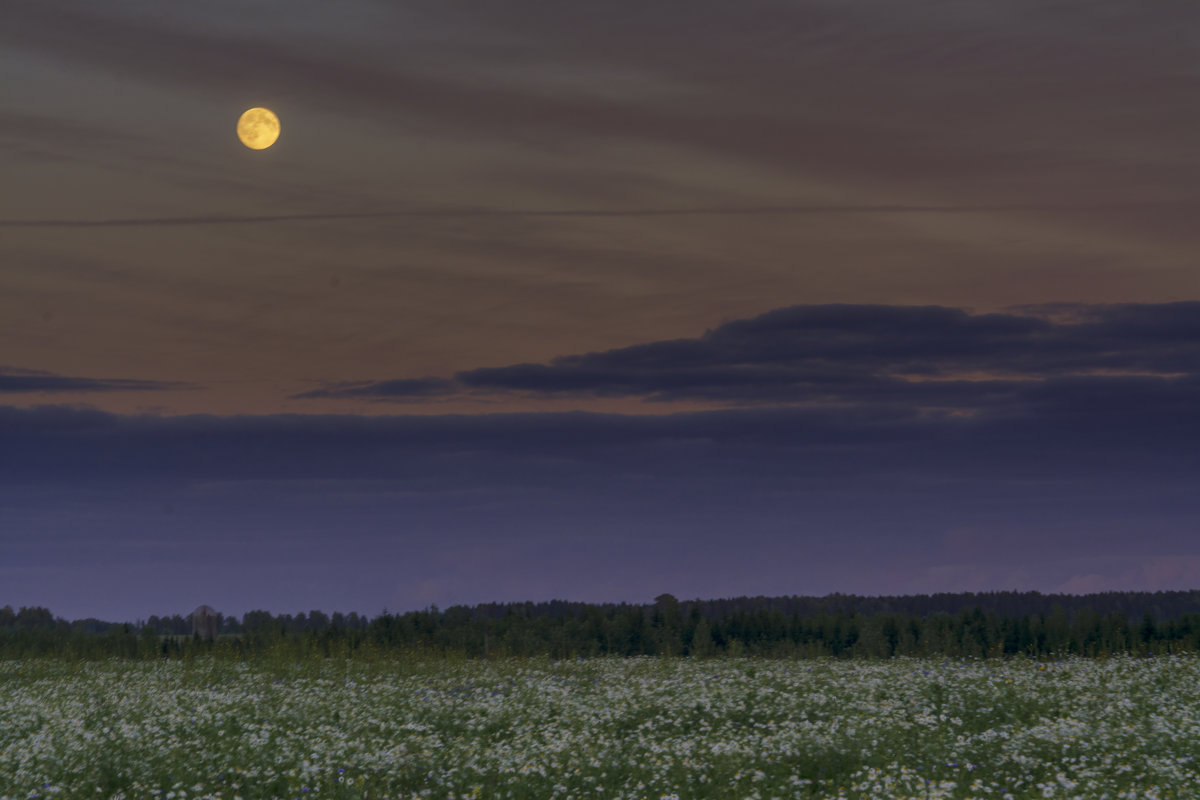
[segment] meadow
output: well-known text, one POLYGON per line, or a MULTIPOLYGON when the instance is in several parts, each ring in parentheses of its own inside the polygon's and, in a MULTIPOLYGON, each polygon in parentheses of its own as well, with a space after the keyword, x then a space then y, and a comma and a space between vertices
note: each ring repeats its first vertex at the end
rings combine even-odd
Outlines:
POLYGON ((587 659, 244 662, 205 658, 188 661, 0 661, 0 797, 7 798, 474 798, 651 798, 847 798, 1200 798, 1200 659, 1194 656, 1116 657, 1103 659, 995 660, 896 659, 883 661, 619 658, 587 659))

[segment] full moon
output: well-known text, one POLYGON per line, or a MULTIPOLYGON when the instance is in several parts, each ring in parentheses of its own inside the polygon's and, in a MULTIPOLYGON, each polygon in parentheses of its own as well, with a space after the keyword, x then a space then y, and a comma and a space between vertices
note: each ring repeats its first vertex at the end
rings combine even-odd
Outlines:
POLYGON ((241 116, 237 125, 237 136, 245 146, 251 149, 260 150, 268 148, 278 139, 280 132, 280 123, 278 117, 268 109, 260 107, 247 109, 241 116))

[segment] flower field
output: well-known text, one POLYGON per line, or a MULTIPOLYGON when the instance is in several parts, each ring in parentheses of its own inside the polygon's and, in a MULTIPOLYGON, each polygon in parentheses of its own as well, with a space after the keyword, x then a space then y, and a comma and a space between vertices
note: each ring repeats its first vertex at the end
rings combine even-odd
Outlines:
POLYGON ((894 660, 885 662, 619 659, 563 661, 320 662, 249 665, 231 661, 74 663, 46 661, 0 662, 0 797, 7 798, 532 798, 757 798, 1200 798, 1200 657, 1117 658, 1058 662, 894 660))

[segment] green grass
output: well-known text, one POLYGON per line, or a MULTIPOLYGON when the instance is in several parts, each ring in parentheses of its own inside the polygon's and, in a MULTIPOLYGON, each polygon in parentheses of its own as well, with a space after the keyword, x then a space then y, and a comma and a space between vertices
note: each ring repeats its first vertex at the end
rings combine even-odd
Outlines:
POLYGON ((617 659, 568 661, 266 661, 254 664, 207 659, 184 662, 0 662, 0 797, 311 798, 706 798, 1195 798, 1200 781, 1200 662, 1196 657, 1122 658, 1060 662, 900 660, 881 662, 617 659))

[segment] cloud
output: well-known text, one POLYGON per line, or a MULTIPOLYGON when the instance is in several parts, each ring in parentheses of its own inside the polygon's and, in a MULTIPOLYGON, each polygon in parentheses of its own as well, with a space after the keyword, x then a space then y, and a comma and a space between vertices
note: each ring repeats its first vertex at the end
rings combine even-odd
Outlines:
POLYGON ((44 371, 0 366, 0 394, 135 391, 165 391, 197 388, 189 383, 145 380, 90 378, 63 376, 44 371))
MULTIPOLYGON (((776 405, 657 415, 566 413, 382 416, 320 415, 129 417, 53 406, 0 412, 0 442, 9 453, 24 453, 21 464, 5 477, 119 476, 125 472, 150 479, 263 480, 399 478, 433 482, 466 470, 479 479, 500 486, 533 477, 551 484, 592 475, 602 484, 618 473, 654 470, 724 483, 757 483, 762 491, 790 492, 797 486, 825 486, 858 474, 857 491, 866 491, 872 474, 893 481, 1031 481, 1082 480, 1092 474, 1170 478, 1200 469, 1200 381, 1116 376, 1033 381, 1019 391, 996 392, 990 407, 980 403, 980 390, 960 390, 956 402, 975 401, 978 414, 932 413, 909 397, 883 392, 855 402, 819 405, 776 405)), ((438 379, 423 379, 394 387, 410 395, 441 391, 438 379)), ((328 391, 362 391, 365 387, 354 385, 328 391)), ((1155 494, 1149 491, 1140 499, 1153 506, 1155 494)))
POLYGON ((1102 591, 1122 590, 1161 591, 1184 590, 1193 588, 1200 583, 1200 554, 1181 552, 1166 556, 1147 553, 1111 565, 1104 573, 1095 572, 1073 575, 1054 590, 1070 594, 1085 594, 1102 591))
POLYGON ((1055 589, 1055 593, 1082 595, 1100 592, 1110 588, 1113 584, 1112 578, 1095 573, 1091 573, 1084 575, 1074 575, 1055 589))
POLYGON ((454 381, 430 377, 417 379, 402 379, 374 382, 344 382, 293 395, 293 399, 338 398, 359 398, 386 399, 399 401, 406 398, 419 399, 454 393, 455 389, 454 381))
POLYGON ((258 215, 202 215, 178 217, 147 217, 82 219, 60 218, 25 219, 0 219, 0 228, 68 228, 238 225, 294 222, 402 218, 442 218, 446 219, 547 217, 584 218, 617 218, 719 216, 866 215, 895 214, 987 214, 1027 211, 1098 211, 1120 209, 1158 207, 1167 204, 1150 202, 1072 205, 1033 204, 972 206, 934 205, 791 205, 740 207, 735 206, 719 207, 548 209, 494 209, 448 208, 410 209, 370 212, 325 212, 258 215))
MULTIPOLYGON (((251 74, 255 91, 269 96, 308 97, 342 113, 370 116, 408 128, 433 125, 460 135, 536 144, 605 138, 705 149, 813 176, 841 170, 888 179, 958 175, 963 179, 1038 174, 1060 185, 1061 171, 1118 157, 1098 147, 1079 148, 1096 139, 1097 112, 1135 102, 1151 123, 1107 133, 1111 136, 1138 136, 1133 143, 1185 146, 1191 111, 1168 101, 1181 89, 1159 80, 1173 60, 1191 56, 1185 45, 1162 34, 1161 15, 1135 14, 1120 23, 1091 19, 1126 42, 1132 57, 1120 81, 1100 77, 1110 53, 1083 33, 1028 10, 1016 12, 1006 30, 968 14, 950 18, 910 11, 864 16, 837 10, 754 3, 754 14, 712 8, 688 18, 627 3, 596 12, 538 7, 529 13, 377 6, 347 17, 314 3, 288 9, 294 20, 281 30, 269 6, 253 13, 223 14, 181 8, 158 14, 44 1, 11 7, 0 39, 8 46, 110 73, 228 96, 244 93, 251 74), (1068 110, 1048 125, 1044 109, 1051 103, 1068 110), (1027 75, 1054 71, 1056 82, 1029 81, 1027 75)), ((1165 168, 1159 178, 1188 187, 1187 176, 1165 168)), ((1177 28, 1194 22, 1195 10, 1175 9, 1177 28)))
POLYGON ((784 307, 749 319, 731 321, 694 338, 652 342, 607 351, 559 357, 547 364, 525 363, 460 371, 452 382, 439 379, 367 381, 305 393, 302 397, 406 398, 431 392, 519 392, 534 396, 563 395, 640 398, 645 401, 714 401, 733 406, 799 405, 882 410, 905 414, 934 412, 1010 416, 1093 414, 1097 408, 1154 408, 1174 416, 1200 400, 1200 302, 1145 305, 1058 305, 984 314, 937 306, 829 305, 784 307))

